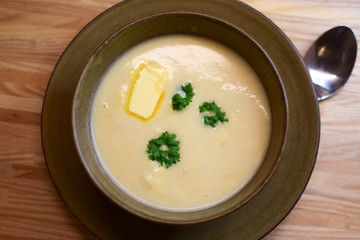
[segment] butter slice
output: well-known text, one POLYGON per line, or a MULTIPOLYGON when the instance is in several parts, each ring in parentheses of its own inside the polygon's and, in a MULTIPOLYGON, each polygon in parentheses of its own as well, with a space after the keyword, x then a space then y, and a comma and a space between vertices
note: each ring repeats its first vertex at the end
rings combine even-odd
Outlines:
POLYGON ((145 61, 143 61, 135 71, 135 78, 137 78, 132 91, 129 103, 129 111, 145 119, 149 118, 153 115, 157 105, 164 90, 167 81, 168 75, 167 71, 154 63, 145 61))

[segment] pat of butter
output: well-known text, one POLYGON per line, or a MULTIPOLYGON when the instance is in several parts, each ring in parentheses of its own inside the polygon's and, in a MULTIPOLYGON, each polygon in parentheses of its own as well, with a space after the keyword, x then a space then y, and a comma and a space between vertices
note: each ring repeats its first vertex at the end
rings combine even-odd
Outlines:
POLYGON ((152 63, 144 61, 139 66, 136 70, 135 73, 136 82, 135 83, 131 95, 129 103, 129 111, 145 119, 150 118, 153 114, 164 90, 167 81, 168 75, 166 70, 152 63))

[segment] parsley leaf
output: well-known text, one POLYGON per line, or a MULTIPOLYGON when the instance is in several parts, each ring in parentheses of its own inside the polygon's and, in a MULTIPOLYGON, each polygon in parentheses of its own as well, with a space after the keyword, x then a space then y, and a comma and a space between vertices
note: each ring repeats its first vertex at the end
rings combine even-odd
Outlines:
POLYGON ((179 93, 175 94, 172 98, 172 106, 173 110, 179 111, 183 109, 189 105, 192 100, 192 99, 195 94, 193 91, 193 88, 190 82, 188 84, 184 86, 184 85, 181 86, 181 90, 185 93, 185 97, 182 97, 179 93))
POLYGON ((199 107, 199 111, 200 113, 205 112, 210 112, 214 113, 212 116, 206 115, 203 117, 203 120, 205 125, 209 125, 214 128, 215 128, 215 125, 219 122, 223 123, 228 121, 230 120, 225 117, 225 112, 222 112, 220 107, 218 107, 214 101, 212 102, 205 102, 200 106, 199 107))
POLYGON ((166 131, 162 133, 162 135, 158 138, 157 138, 150 140, 147 146, 148 148, 147 153, 149 154, 148 156, 150 160, 159 162, 161 167, 165 164, 165 168, 169 168, 172 164, 175 164, 180 161, 180 156, 179 151, 180 149, 179 144, 180 142, 176 139, 176 135, 174 134, 170 134, 166 131))

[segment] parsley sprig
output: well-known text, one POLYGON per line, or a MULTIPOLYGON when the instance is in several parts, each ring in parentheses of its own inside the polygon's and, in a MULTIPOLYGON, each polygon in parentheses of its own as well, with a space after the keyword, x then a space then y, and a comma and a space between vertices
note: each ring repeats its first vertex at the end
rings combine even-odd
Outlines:
POLYGON ((157 138, 150 140, 147 146, 148 148, 147 152, 149 155, 149 159, 153 161, 157 161, 161 164, 159 165, 162 166, 165 164, 166 168, 168 168, 173 164, 175 164, 180 161, 180 156, 179 151, 180 149, 179 144, 180 142, 176 139, 176 135, 174 134, 170 134, 166 131, 162 133, 162 135, 158 138, 157 138))
POLYGON ((172 98, 172 106, 173 110, 179 111, 183 109, 189 105, 192 100, 192 99, 195 94, 193 91, 193 88, 190 82, 188 84, 184 86, 184 85, 181 86, 181 90, 185 93, 185 97, 182 97, 179 93, 175 94, 172 98))
POLYGON ((205 125, 209 125, 214 128, 215 128, 215 125, 219 122, 223 123, 228 121, 230 120, 225 117, 225 112, 222 112, 220 107, 216 105, 217 104, 213 101, 214 102, 205 102, 200 106, 199 107, 199 111, 200 113, 205 112, 210 112, 215 113, 211 116, 207 115, 203 116, 203 120, 205 125))

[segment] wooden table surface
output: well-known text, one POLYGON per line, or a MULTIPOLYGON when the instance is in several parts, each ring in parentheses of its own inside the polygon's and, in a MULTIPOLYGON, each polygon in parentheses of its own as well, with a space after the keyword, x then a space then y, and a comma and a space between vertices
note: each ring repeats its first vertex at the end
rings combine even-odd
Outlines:
MULTIPOLYGON (((62 53, 74 36, 92 19, 100 13, 118 2, 114 0, 0 0, 0 239, 97 239, 94 235, 80 223, 64 203, 57 192, 47 170, 42 150, 40 130, 41 112, 44 93, 54 66, 62 53)), ((360 239, 360 60, 358 56, 355 68, 348 83, 338 95, 320 103, 322 131, 318 157, 314 171, 305 192, 293 210, 278 227, 264 239, 360 239)), ((356 36, 360 40, 360 0, 245 0, 244 2, 254 7, 276 23, 288 35, 303 56, 314 40, 324 31, 338 25, 346 25, 352 28, 356 36)))

